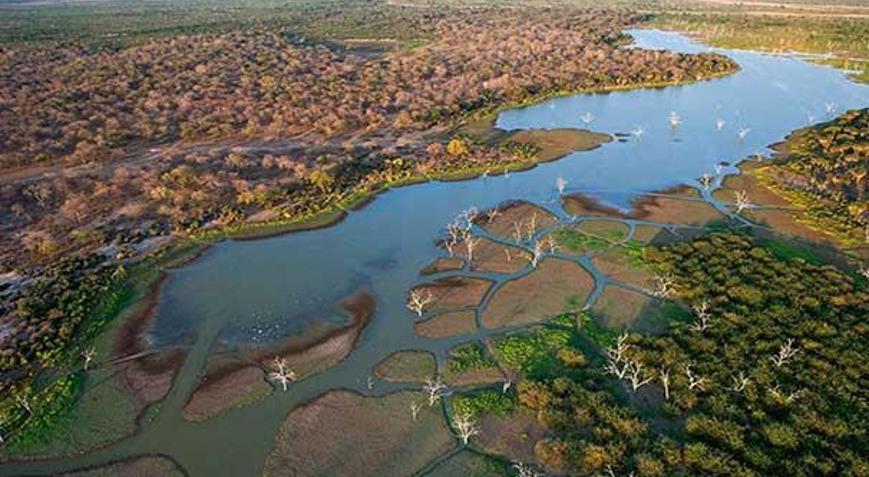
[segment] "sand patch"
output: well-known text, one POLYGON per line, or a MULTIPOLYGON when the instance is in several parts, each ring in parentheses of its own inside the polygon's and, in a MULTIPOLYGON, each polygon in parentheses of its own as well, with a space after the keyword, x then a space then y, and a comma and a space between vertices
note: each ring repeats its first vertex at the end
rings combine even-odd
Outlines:
POLYGON ((486 452, 502 456, 513 462, 535 463, 534 444, 545 436, 545 429, 537 421, 536 417, 529 412, 520 410, 503 417, 488 413, 482 416, 479 423, 481 432, 476 441, 477 445, 486 452))
POLYGON ((577 297, 580 302, 584 302, 594 287, 594 281, 591 275, 579 265, 568 261, 547 258, 542 260, 536 269, 527 276, 508 282, 497 291, 482 314, 482 324, 488 328, 495 328, 512 325, 520 325, 538 322, 557 315, 564 310, 570 298, 577 297))
POLYGON ((445 423, 440 406, 423 406, 416 422, 411 419, 410 407, 413 402, 423 403, 420 393, 401 392, 377 398, 368 398, 346 391, 333 391, 325 394, 291 411, 278 432, 274 448, 265 461, 263 477, 321 477, 343 476, 402 477, 411 475, 437 456, 446 452, 455 446, 455 440, 445 423))
POLYGON ((432 283, 421 285, 413 289, 419 289, 425 294, 430 293, 434 301, 426 307, 426 311, 431 312, 453 311, 475 307, 479 304, 492 285, 491 281, 483 279, 460 277, 452 277, 437 280, 432 283))
POLYGON ((474 333, 477 329, 475 318, 475 311, 471 310, 450 312, 439 314, 420 322, 414 323, 414 329, 417 334, 424 337, 435 339, 474 333))
POLYGON ((137 457, 127 460, 85 470, 81 470, 60 474, 52 474, 61 477, 184 477, 186 474, 177 464, 167 458, 159 456, 144 456, 142 457, 137 457))
POLYGON ((664 306, 661 301, 638 292, 611 285, 607 285, 591 310, 599 324, 613 330, 624 330, 629 329, 635 332, 658 333, 666 331, 668 322, 673 317, 670 312, 674 310, 676 305, 664 306))
POLYGON ((425 351, 397 351, 376 365, 374 369, 374 374, 379 378, 391 381, 421 383, 435 375, 437 370, 437 364, 433 354, 425 351))
POLYGON ((527 202, 521 201, 515 201, 507 204, 499 208, 499 215, 490 222, 484 213, 478 220, 480 224, 488 233, 513 241, 517 223, 523 235, 527 236, 529 232, 536 233, 556 222, 557 218, 547 211, 527 202))
MULTIPOLYGON (((474 250, 472 269, 478 271, 508 274, 518 272, 527 266, 530 262, 531 257, 528 253, 518 248, 505 246, 487 239, 481 239, 474 250)), ((467 250, 461 243, 459 246, 459 255, 467 260, 467 250)))
POLYGON ((592 257, 592 265, 605 275, 614 280, 640 287, 646 287, 655 275, 652 272, 636 264, 630 255, 624 249, 610 249, 602 252, 592 257))

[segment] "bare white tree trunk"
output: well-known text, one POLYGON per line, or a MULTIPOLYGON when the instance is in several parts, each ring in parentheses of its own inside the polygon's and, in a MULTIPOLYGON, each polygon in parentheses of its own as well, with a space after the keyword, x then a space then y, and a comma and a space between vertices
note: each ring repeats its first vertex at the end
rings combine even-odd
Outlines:
POLYGON ((456 434, 462 441, 464 445, 468 445, 470 438, 480 433, 480 430, 475 421, 469 415, 463 414, 457 414, 454 419, 454 425, 456 429, 456 434))
POLYGON ((407 305, 407 307, 421 317, 424 313, 427 306, 435 300, 432 294, 429 290, 416 288, 416 289, 411 290, 407 305))

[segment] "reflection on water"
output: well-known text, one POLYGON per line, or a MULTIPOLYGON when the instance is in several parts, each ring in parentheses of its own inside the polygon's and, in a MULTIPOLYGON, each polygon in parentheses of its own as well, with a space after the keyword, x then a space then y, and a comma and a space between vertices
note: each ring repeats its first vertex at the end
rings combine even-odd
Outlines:
MULTIPOLYGON (((111 449, 67 461, 0 469, 33 472, 98 463, 136 453, 168 454, 185 466, 192 476, 258 476, 275 431, 291 405, 331 388, 348 387, 367 392, 365 381, 372 366, 396 349, 427 347, 441 356, 446 348, 461 340, 426 341, 413 335, 414 315, 403 306, 407 291, 418 278, 418 271, 438 255, 434 241, 458 212, 472 205, 483 209, 511 199, 523 199, 546 205, 556 205, 555 178, 567 179, 567 193, 581 191, 610 205, 625 208, 637 192, 658 190, 684 183, 694 184, 705 173, 714 173, 717 163, 737 163, 746 155, 765 152, 767 146, 814 118, 832 117, 837 111, 826 112, 826 103, 835 103, 838 111, 869 105, 869 88, 849 82, 836 70, 781 57, 726 51, 743 69, 730 77, 679 87, 566 97, 502 113, 497 123, 503 129, 585 127, 601 132, 625 134, 625 142, 615 141, 591 152, 576 153, 525 172, 461 182, 419 184, 387 192, 337 226, 263 240, 219 243, 193 264, 172 272, 163 289, 152 336, 156 344, 168 344, 199 335, 194 355, 183 372, 180 387, 193 383, 212 339, 258 342, 301 330, 316 320, 344 320, 334 309, 335 302, 365 284, 377 297, 377 313, 353 355, 330 371, 298 383, 291 392, 192 426, 181 421, 177 408, 184 400, 187 389, 176 389, 154 422, 145 424, 143 432, 111 449), (680 119, 671 122, 671 112, 680 119)), ((634 30, 638 47, 694 52, 707 49, 676 34, 634 30)), ((398 386, 379 382, 374 392, 386 392, 398 386)))

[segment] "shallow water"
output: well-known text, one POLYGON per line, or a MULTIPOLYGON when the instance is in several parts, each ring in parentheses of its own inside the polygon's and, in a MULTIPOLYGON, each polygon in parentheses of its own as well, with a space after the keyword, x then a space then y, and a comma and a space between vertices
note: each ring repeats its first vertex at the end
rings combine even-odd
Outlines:
MULTIPOLYGON (((193 476, 258 476, 273 443, 274 433, 292 406, 334 387, 352 388, 367 394, 382 394, 401 386, 378 381, 372 392, 364 386, 372 366, 397 349, 428 348, 441 357, 454 344, 476 338, 469 336, 440 340, 425 340, 413 335, 414 315, 404 307, 407 290, 419 280, 418 271, 439 255, 434 241, 458 212, 472 205, 482 209, 513 199, 529 200, 560 213, 554 183, 560 175, 568 181, 567 192, 580 191, 623 209, 637 193, 653 191, 684 183, 695 184, 696 179, 724 160, 733 164, 783 138, 789 131, 849 109, 869 106, 869 88, 849 82, 839 71, 794 59, 739 51, 718 50, 735 59, 743 70, 724 78, 684 86, 564 97, 500 114, 497 124, 504 129, 582 127, 609 133, 629 133, 640 125, 645 132, 624 142, 615 141, 593 151, 577 153, 524 172, 460 182, 420 184, 389 191, 336 226, 257 241, 219 243, 191 265, 172 272, 163 287, 151 338, 155 347, 190 341, 196 342, 171 394, 137 435, 103 451, 58 461, 0 466, 0 475, 30 475, 98 464, 136 454, 166 454, 179 462, 193 476), (288 393, 278 393, 249 407, 234 410, 203 423, 193 424, 182 421, 180 410, 210 350, 216 343, 267 343, 316 321, 344 321, 333 304, 362 286, 375 294, 378 310, 351 357, 330 370, 295 384, 288 393), (672 110, 683 119, 675 128, 667 118, 672 110), (595 117, 587 126, 580 117, 588 111, 595 117), (741 141, 736 134, 741 127, 751 129, 741 141), (715 126, 718 117, 726 121, 721 131, 715 126), (835 110, 827 114, 825 103, 835 103, 835 110)), ((643 30, 632 32, 639 47, 694 52, 708 49, 677 34, 643 30)))

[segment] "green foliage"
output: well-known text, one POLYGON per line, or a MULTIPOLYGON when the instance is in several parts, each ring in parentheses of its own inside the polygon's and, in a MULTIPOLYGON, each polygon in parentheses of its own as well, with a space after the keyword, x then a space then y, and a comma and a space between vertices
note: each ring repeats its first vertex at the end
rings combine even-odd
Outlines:
POLYGON ((559 246, 573 253, 582 253, 601 249, 610 245, 610 242, 602 238, 596 237, 571 228, 562 228, 555 231, 553 234, 559 246))
POLYGON ((495 366, 496 362, 486 354, 485 348, 479 342, 470 344, 459 346, 451 350, 447 364, 448 371, 452 373, 459 373, 469 371, 489 368, 495 366))
POLYGON ((454 414, 464 414, 474 417, 478 417, 485 412, 489 412, 497 416, 505 417, 512 413, 517 407, 516 393, 503 393, 498 390, 487 389, 470 395, 461 395, 452 400, 451 404, 454 414))
MULTIPOLYGON (((692 304, 709 303, 710 326, 701 332, 689 326, 695 318, 673 320, 669 333, 661 336, 630 335, 627 355, 642 364, 654 381, 637 392, 596 365, 560 369, 550 356, 574 349, 572 339, 554 339, 549 347, 538 332, 511 336, 498 343, 499 357, 529 371, 518 385, 518 402, 536 412, 539 421, 550 430, 549 438, 536 444, 537 457, 549 465, 569 469, 569 475, 597 476, 608 466, 641 476, 689 475, 762 477, 773 476, 864 475, 867 464, 864 440, 869 414, 859 376, 869 375, 869 365, 861 355, 869 346, 865 317, 869 315, 869 295, 864 284, 832 267, 810 263, 800 258, 784 258, 742 234, 722 233, 648 250, 644 255, 650 266, 674 276, 680 299, 692 304), (670 401, 651 388, 659 384, 656 369, 670 369, 670 401), (798 352, 781 366, 771 359, 790 338, 798 352), (705 384, 691 389, 683 366, 688 363, 705 384), (735 392, 733 385, 740 372, 749 380, 743 389, 735 392)), ((587 315, 580 315, 580 330, 601 348, 612 345, 615 335, 596 326, 587 315)))
POLYGON ((498 359, 503 363, 530 376, 544 376, 553 374, 559 367, 557 352, 575 342, 577 338, 575 322, 571 315, 564 315, 540 326, 530 332, 515 334, 510 335, 498 341, 494 345, 498 359))

